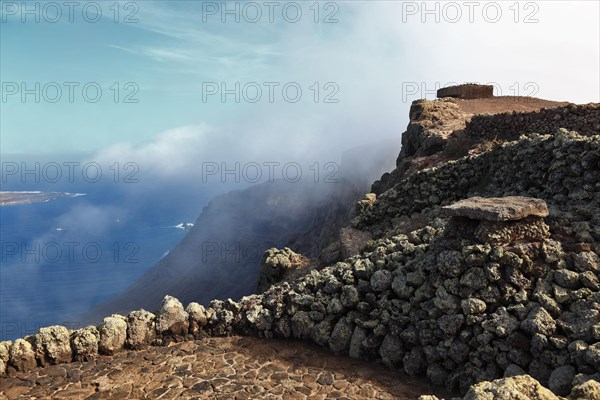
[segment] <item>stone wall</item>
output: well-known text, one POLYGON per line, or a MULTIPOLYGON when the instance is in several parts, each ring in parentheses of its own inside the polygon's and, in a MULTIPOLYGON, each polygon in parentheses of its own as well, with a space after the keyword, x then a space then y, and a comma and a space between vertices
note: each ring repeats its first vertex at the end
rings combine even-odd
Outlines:
POLYGON ((600 104, 580 105, 572 104, 568 106, 541 110, 537 112, 516 112, 487 115, 475 115, 467 124, 465 131, 468 135, 478 140, 485 139, 492 140, 497 138, 503 140, 517 140, 520 135, 534 133, 554 133, 559 127, 575 131, 583 135, 600 135, 600 104))
MULTIPOLYGON (((408 176, 377 198, 373 206, 367 209, 353 221, 357 228, 374 232, 377 237, 393 228, 394 222, 399 217, 427 211, 471 196, 500 197, 510 195, 522 195, 544 199, 551 205, 576 212, 600 206, 600 135, 585 137, 573 132, 560 130, 550 136, 533 134, 518 141, 506 143, 480 155, 466 157, 446 164, 438 168, 430 168, 408 176)), ((600 242, 599 216, 597 212, 589 215, 589 223, 577 226, 577 230, 585 230, 596 242, 600 242)), ((570 215, 571 224, 576 220, 576 216, 570 215)))
POLYGON ((442 88, 437 91, 437 97, 440 98, 448 97, 464 99, 468 99, 489 98, 493 97, 493 85, 467 84, 463 84, 461 85, 453 86, 442 88))
POLYGON ((546 238, 502 245, 492 245, 463 238, 458 240, 446 232, 443 222, 439 220, 421 230, 372 242, 364 253, 292 281, 272 286, 264 294, 244 297, 239 302, 214 300, 207 308, 193 302, 185 308, 178 300, 167 296, 156 315, 140 309, 126 316, 115 315, 105 318, 102 325, 71 331, 59 326, 43 328, 34 336, 0 343, 0 372, 14 373, 45 365, 92 359, 98 354, 112 354, 123 349, 135 349, 178 341, 233 334, 301 339, 354 358, 381 362, 390 367, 399 368, 411 375, 425 374, 433 383, 465 391, 471 383, 498 378, 508 371, 512 374, 528 373, 563 396, 575 385, 591 379, 600 379, 600 260, 594 252, 567 253, 558 241, 546 238))
POLYGON ((577 384, 600 377, 600 261, 597 248, 589 247, 600 241, 600 135, 587 137, 562 129, 553 135, 533 134, 480 155, 466 158, 411 175, 364 207, 355 226, 384 234, 399 216, 429 210, 474 195, 492 196, 527 195, 548 200, 552 219, 562 212, 573 231, 541 231, 541 236, 521 235, 516 242, 497 244, 482 242, 481 237, 453 236, 453 227, 437 217, 424 228, 371 241, 362 253, 290 281, 272 286, 262 294, 244 297, 239 302, 214 300, 206 308, 194 302, 185 307, 175 298, 167 296, 156 314, 142 310, 106 317, 101 325, 72 331, 60 326, 42 328, 36 335, 0 344, 0 374, 12 374, 45 365, 92 359, 97 355, 178 341, 233 334, 301 339, 354 358, 381 362, 412 375, 424 374, 434 383, 465 391, 471 383, 527 372, 556 393, 564 396, 577 384), (558 238, 562 233, 575 235, 578 242, 589 244, 569 251, 558 238), (587 216, 588 221, 574 219, 575 214, 587 216))

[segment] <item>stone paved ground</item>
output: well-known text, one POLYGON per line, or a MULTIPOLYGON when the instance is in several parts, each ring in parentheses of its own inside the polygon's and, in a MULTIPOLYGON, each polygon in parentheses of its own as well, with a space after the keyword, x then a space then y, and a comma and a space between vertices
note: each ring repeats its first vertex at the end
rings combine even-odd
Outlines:
POLYGON ((374 364, 333 355, 324 350, 299 342, 238 337, 225 338, 212 338, 194 342, 186 342, 167 347, 154 347, 138 352, 123 352, 111 357, 101 356, 91 362, 56 365, 2 379, 0 386, 0 400, 21 398, 34 399, 50 398, 55 399, 233 399, 275 398, 294 399, 415 399, 421 394, 435 394, 443 396, 448 394, 424 382, 374 364))

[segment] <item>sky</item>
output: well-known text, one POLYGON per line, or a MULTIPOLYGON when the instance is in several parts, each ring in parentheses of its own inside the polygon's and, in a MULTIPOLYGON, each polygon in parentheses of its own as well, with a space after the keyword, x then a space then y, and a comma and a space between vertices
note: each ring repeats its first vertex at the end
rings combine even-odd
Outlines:
POLYGON ((419 98, 433 98, 435 89, 453 82, 494 83, 498 95, 518 94, 579 103, 600 102, 600 10, 598 1, 474 2, 413 2, 391 1, 205 2, 193 1, 82 1, 72 10, 67 2, 1 2, 0 48, 1 100, 0 142, 2 154, 85 153, 98 160, 145 162, 163 177, 177 176, 200 160, 288 160, 335 157, 345 149, 394 137, 399 139, 408 122, 409 103, 419 98))

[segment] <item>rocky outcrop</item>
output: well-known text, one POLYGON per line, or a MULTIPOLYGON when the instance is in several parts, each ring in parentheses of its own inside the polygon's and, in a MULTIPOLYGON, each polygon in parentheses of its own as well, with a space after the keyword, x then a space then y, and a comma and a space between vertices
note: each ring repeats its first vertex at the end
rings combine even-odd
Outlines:
POLYGON ((286 247, 282 249, 272 248, 264 253, 261 263, 261 271, 259 279, 257 291, 261 293, 268 289, 272 285, 290 277, 293 272, 304 269, 310 263, 309 259, 301 255, 297 254, 290 249, 286 247))
POLYGON ((578 105, 548 101, 532 98, 508 97, 495 97, 492 98, 472 100, 444 98, 435 101, 419 100, 413 102, 410 111, 410 122, 406 131, 402 135, 402 149, 396 163, 396 169, 391 172, 383 174, 381 178, 373 184, 371 191, 380 194, 393 187, 408 175, 426 168, 438 166, 470 154, 478 154, 504 142, 517 140, 522 134, 550 134, 561 128, 577 131, 585 135, 597 135, 600 131, 600 104, 578 105))

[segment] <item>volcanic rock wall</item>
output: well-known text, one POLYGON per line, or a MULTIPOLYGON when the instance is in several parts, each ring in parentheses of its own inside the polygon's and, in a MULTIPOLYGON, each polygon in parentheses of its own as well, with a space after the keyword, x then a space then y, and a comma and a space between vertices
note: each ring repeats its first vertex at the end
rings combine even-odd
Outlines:
POLYGON ((545 199, 550 205, 573 213, 565 223, 569 225, 585 222, 577 225, 577 230, 584 230, 580 236, 589 236, 585 241, 600 241, 600 230, 597 210, 600 205, 600 135, 587 137, 560 129, 556 134, 546 135, 533 134, 518 141, 506 143, 480 155, 466 157, 435 168, 426 169, 403 179, 394 187, 378 197, 376 202, 355 219, 354 223, 357 228, 372 231, 380 236, 392 229, 397 218, 415 213, 434 210, 436 206, 444 205, 472 196, 497 197, 509 195, 522 195, 545 199))
POLYGON ((487 115, 474 115, 467 124, 465 131, 468 135, 478 139, 486 139, 490 140, 498 138, 506 140, 516 140, 520 135, 534 133, 552 133, 561 128, 575 131, 583 135, 600 135, 600 104, 580 105, 572 104, 564 107, 544 109, 536 112, 516 112, 487 115))

